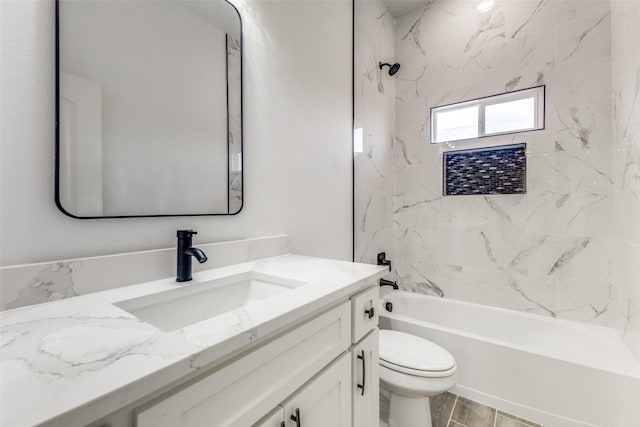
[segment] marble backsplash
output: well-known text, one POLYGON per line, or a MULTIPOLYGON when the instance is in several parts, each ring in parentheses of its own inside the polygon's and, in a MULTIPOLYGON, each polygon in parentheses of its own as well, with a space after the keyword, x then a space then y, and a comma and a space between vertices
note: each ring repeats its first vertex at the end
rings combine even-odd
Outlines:
MULTIPOLYGON (((176 248, 156 250, 33 264, 0 267, 0 310, 12 309, 71 297, 176 275, 176 248)), ((206 253, 208 260, 205 264, 193 263, 194 272, 269 257, 281 255, 289 252, 289 236, 285 235, 273 236, 226 242, 203 244, 194 244, 206 253)))

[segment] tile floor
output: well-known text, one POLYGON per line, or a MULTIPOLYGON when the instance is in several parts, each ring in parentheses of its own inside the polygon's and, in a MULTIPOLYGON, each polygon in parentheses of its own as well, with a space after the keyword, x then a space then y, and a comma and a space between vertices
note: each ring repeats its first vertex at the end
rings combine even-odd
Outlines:
POLYGON ((431 410, 433 427, 541 427, 540 425, 514 416, 451 393, 445 393, 431 398, 431 410))
MULTIPOLYGON (((448 392, 431 398, 431 412, 433 427, 542 427, 541 425, 525 420, 493 408, 489 407, 468 399, 467 399, 448 392)), ((386 426, 386 419, 388 416, 388 401, 383 397, 381 400, 381 426, 386 426)))

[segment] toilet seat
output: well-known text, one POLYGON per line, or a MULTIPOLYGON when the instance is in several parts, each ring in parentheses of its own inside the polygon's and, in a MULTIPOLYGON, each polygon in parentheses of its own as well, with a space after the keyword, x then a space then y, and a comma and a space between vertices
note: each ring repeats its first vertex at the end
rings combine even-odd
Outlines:
POLYGON ((389 330, 380 330, 379 337, 379 361, 380 365, 395 371, 414 376, 423 377, 440 378, 453 375, 456 370, 456 362, 452 355, 446 350, 438 345, 420 337, 402 332, 389 330))

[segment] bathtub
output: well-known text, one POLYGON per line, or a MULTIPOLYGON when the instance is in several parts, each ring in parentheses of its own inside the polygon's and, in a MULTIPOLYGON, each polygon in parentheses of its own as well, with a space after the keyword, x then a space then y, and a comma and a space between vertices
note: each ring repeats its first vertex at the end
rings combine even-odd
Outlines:
POLYGON ((488 306, 400 291, 392 291, 381 296, 380 327, 406 332, 423 337, 442 346, 452 353, 458 363, 459 381, 451 392, 549 427, 562 426, 640 426, 640 363, 635 359, 614 329, 546 317, 488 306), (387 303, 393 304, 391 313, 385 309, 387 303))

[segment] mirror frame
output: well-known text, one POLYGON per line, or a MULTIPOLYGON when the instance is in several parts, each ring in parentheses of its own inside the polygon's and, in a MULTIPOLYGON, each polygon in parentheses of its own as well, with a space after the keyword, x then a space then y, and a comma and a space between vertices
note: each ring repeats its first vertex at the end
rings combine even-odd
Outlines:
MULTIPOLYGON (((120 215, 90 216, 78 216, 71 213, 63 207, 60 198, 60 100, 60 10, 59 5, 61 0, 55 0, 55 96, 55 151, 54 155, 55 159, 55 168, 54 172, 55 186, 55 203, 58 209, 67 216, 76 219, 94 219, 127 218, 169 217, 206 216, 232 216, 237 215, 243 210, 244 204, 245 181, 244 172, 244 79, 243 58, 244 54, 243 49, 244 41, 242 17, 237 7, 228 0, 222 0, 234 9, 238 17, 240 26, 240 138, 240 174, 242 189, 240 200, 240 208, 234 213, 179 214, 120 215)), ((229 144, 227 139, 227 177, 230 173, 229 144)), ((227 179, 227 192, 229 196, 229 177, 227 179)), ((228 86, 228 74, 227 76, 227 88, 228 86)), ((227 111, 227 123, 229 115, 227 111)))

